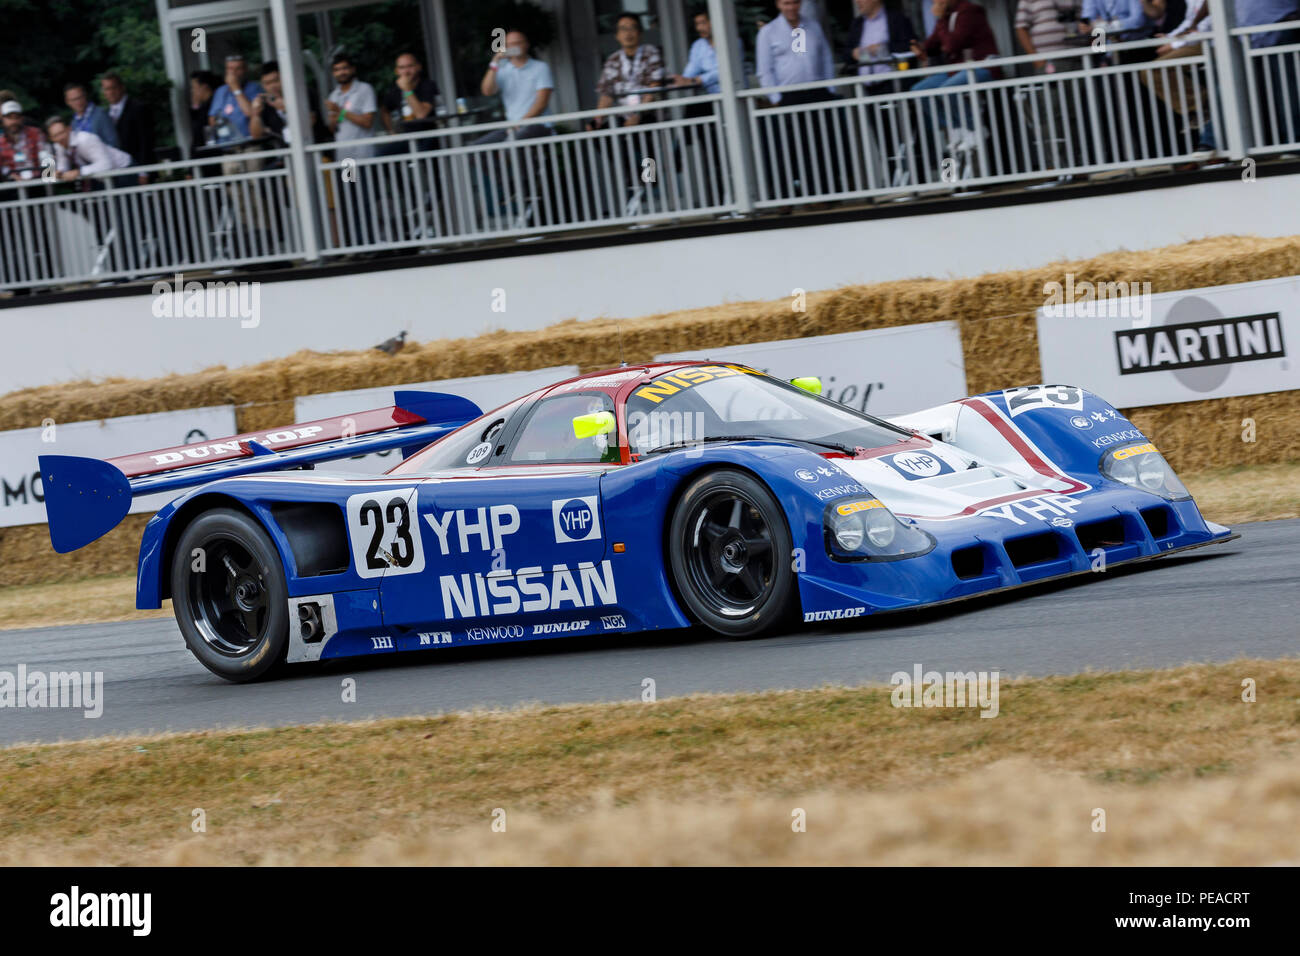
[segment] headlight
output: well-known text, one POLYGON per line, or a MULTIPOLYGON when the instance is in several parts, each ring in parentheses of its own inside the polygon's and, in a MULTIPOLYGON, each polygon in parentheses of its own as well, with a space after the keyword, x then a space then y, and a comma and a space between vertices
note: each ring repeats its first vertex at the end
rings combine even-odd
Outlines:
POLYGON ((834 525, 834 533, 836 541, 842 549, 849 552, 856 551, 861 545, 865 536, 865 531, 861 518, 856 516, 843 519, 834 525))
POLYGON ((902 523, 877 499, 856 498, 843 500, 825 508, 824 517, 828 550, 832 557, 841 560, 895 560, 926 553, 934 547, 935 541, 929 534, 911 525, 902 523))
POLYGON ((1101 473, 1114 480, 1139 490, 1148 491, 1170 500, 1181 500, 1190 498, 1190 494, 1169 465, 1151 442, 1124 446, 1107 452, 1102 458, 1100 464, 1101 473))
POLYGON ((878 549, 885 549, 889 547, 895 538, 895 530, 899 525, 897 519, 885 509, 881 508, 867 512, 867 536, 871 545, 878 549))

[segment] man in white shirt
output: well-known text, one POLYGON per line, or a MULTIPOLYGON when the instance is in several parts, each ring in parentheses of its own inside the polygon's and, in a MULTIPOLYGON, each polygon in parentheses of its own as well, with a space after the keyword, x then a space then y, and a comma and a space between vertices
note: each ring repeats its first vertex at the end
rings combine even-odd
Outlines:
MULTIPOLYGON (((349 143, 370 138, 375 134, 374 123, 377 110, 377 99, 373 86, 356 78, 356 67, 348 54, 340 53, 332 59, 332 72, 337 85, 326 99, 327 123, 337 143, 349 143)), ((375 155, 373 146, 362 144, 335 148, 339 158, 363 158, 375 155)))
MULTIPOLYGON (((332 60, 332 70, 336 85, 326 100, 327 123, 336 140, 335 155, 341 163, 375 156, 375 147, 364 142, 374 135, 378 103, 373 87, 356 78, 356 67, 348 53, 339 53, 332 60)), ((365 245, 379 240, 370 218, 370 209, 373 199, 370 170, 358 164, 350 173, 345 166, 338 180, 337 207, 342 234, 349 244, 365 245)))
POLYGON ((48 138, 54 146, 56 166, 58 178, 65 181, 74 181, 82 177, 115 169, 128 168, 132 163, 130 155, 121 150, 107 144, 94 133, 74 130, 61 118, 56 117, 47 121, 45 129, 48 138))

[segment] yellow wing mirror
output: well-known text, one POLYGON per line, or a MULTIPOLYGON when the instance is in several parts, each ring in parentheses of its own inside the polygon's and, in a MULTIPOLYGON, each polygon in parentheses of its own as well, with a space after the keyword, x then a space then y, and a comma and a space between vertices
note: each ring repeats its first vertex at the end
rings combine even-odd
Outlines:
POLYGON ((613 433, 617 428, 615 415, 607 410, 573 417, 572 421, 575 437, 579 439, 590 438, 603 434, 613 433))
POLYGON ((819 377, 812 376, 795 378, 791 380, 791 384, 812 394, 820 396, 823 392, 822 383, 819 377))

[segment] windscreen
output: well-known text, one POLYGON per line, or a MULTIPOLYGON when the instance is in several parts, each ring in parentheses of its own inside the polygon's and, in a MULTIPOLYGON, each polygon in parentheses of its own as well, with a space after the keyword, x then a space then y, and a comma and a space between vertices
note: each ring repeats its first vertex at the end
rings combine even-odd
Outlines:
POLYGON ((703 441, 748 438, 792 439, 848 448, 882 446, 910 438, 910 432, 759 373, 739 367, 713 365, 692 367, 661 376, 635 390, 627 400, 627 425, 631 451, 642 454, 703 441))

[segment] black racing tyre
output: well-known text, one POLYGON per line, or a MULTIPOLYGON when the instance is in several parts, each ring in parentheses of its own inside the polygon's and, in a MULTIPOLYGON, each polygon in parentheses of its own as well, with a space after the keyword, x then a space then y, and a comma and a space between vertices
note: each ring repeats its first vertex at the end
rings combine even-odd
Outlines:
POLYGON ((183 530, 174 550, 170 574, 173 609, 186 644, 199 661, 212 672, 232 682, 248 682, 268 676, 284 661, 288 644, 288 617, 287 588, 279 554, 262 526, 244 512, 229 508, 216 508, 200 514, 183 530))
POLYGON ((755 637, 788 620, 796 600, 791 537, 782 509, 770 490, 751 474, 733 469, 719 469, 700 476, 687 487, 676 504, 669 528, 667 548, 670 569, 677 593, 693 618, 717 632, 737 638, 755 637))

